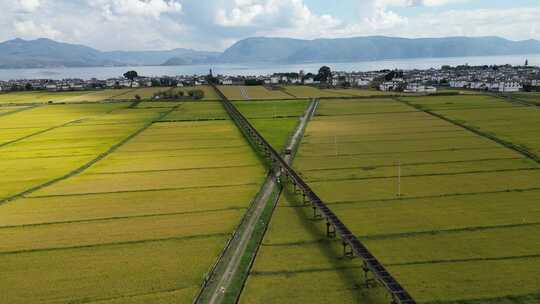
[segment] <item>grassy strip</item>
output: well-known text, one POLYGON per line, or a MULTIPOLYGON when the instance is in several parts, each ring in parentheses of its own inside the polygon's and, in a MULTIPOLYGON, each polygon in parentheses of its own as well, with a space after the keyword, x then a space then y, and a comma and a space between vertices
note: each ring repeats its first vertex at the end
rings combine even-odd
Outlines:
MULTIPOLYGON (((458 172, 438 173, 413 174, 409 175, 401 175, 401 177, 419 177, 442 176, 451 176, 471 174, 497 173, 500 172, 508 172, 529 171, 540 170, 540 167, 533 167, 529 168, 510 169, 484 170, 479 170, 458 172)), ((377 176, 369 177, 347 178, 348 177, 340 178, 336 178, 314 179, 306 179, 309 181, 315 183, 325 182, 332 181, 347 181, 368 180, 387 179, 396 178, 396 175, 391 175, 387 176, 377 176)))
POLYGON ((87 175, 107 175, 124 174, 141 173, 164 172, 188 171, 206 170, 217 169, 223 169, 244 168, 255 167, 259 165, 237 165, 233 166, 224 166, 202 167, 179 168, 163 169, 144 170, 122 171, 99 172, 89 173, 87 175))
POLYGON ((248 277, 265 234, 268 228, 268 225, 272 217, 274 209, 276 208, 282 189, 281 187, 275 187, 271 195, 265 204, 265 208, 262 213, 259 220, 256 225, 252 235, 240 261, 239 268, 224 296, 222 303, 237 303, 238 299, 239 299, 248 277))
POLYGON ((147 129, 153 124, 155 120, 159 120, 165 117, 170 113, 176 109, 176 106, 170 110, 162 113, 154 120, 152 120, 146 123, 140 128, 119 142, 110 147, 110 148, 82 166, 64 175, 28 189, 16 194, 6 198, 0 200, 0 205, 4 204, 17 199, 41 189, 49 186, 66 179, 81 173, 110 154, 147 129))
POLYGON ((44 198, 59 197, 63 197, 70 196, 68 197, 78 196, 97 195, 108 194, 131 193, 150 192, 167 191, 182 190, 197 189, 218 188, 222 188, 242 186, 248 186, 259 185, 259 183, 243 183, 241 184, 237 184, 215 185, 201 186, 181 187, 177 187, 154 189, 127 190, 116 191, 100 192, 79 193, 65 194, 59 194, 43 195, 33 196, 30 198, 44 198))
POLYGON ((205 234, 185 236, 173 237, 157 239, 148 239, 133 241, 114 242, 108 243, 101 243, 86 245, 75 246, 57 247, 24 250, 12 251, 0 252, 0 256, 5 255, 24 254, 28 253, 43 252, 66 250, 81 249, 101 247, 107 247, 123 245, 127 245, 140 244, 161 242, 165 241, 184 240, 199 239, 217 237, 221 237, 228 236, 228 233, 216 233, 212 234, 205 234))
POLYGON ((60 221, 29 224, 16 225, 6 226, 0 226, 0 230, 5 229, 24 228, 45 226, 56 225, 73 224, 80 223, 88 223, 106 221, 116 220, 131 219, 139 218, 162 217, 181 215, 197 214, 216 213, 227 211, 239 210, 246 209, 243 207, 228 207, 230 208, 213 209, 190 211, 178 212, 166 213, 150 214, 127 216, 119 216, 103 218, 84 219, 78 220, 60 221))
POLYGON ((506 225, 484 226, 480 226, 460 228, 453 229, 439 230, 422 231, 401 233, 388 234, 372 235, 364 237, 360 236, 358 237, 364 240, 385 240, 390 239, 405 238, 413 236, 424 235, 436 235, 469 232, 482 231, 489 230, 504 229, 520 227, 536 226, 540 226, 540 222, 531 222, 533 223, 510 224, 506 225))
MULTIPOLYGON (((428 162, 419 162, 403 163, 399 164, 403 167, 408 166, 435 165, 440 164, 470 163, 475 162, 494 161, 505 160, 516 160, 523 159, 520 157, 510 157, 506 158, 488 158, 480 159, 464 160, 450 161, 428 162)), ((357 169, 361 169, 365 168, 361 166, 356 166, 352 167, 348 166, 346 167, 319 168, 309 169, 305 169, 301 171, 305 172, 309 172, 330 171, 338 170, 357 169)), ((394 163, 389 165, 380 165, 370 166, 369 169, 385 168, 390 167, 397 167, 394 163)))
POLYGON ((540 156, 536 154, 524 147, 502 139, 494 135, 481 131, 474 127, 469 126, 447 117, 429 110, 424 109, 417 105, 411 104, 410 102, 402 100, 403 99, 396 98, 396 100, 421 111, 446 121, 450 123, 465 129, 478 135, 491 140, 505 147, 513 150, 534 161, 540 164, 540 156))
POLYGON ((22 107, 22 108, 7 112, 3 113, 0 113, 0 117, 2 116, 6 116, 18 113, 24 111, 29 110, 35 108, 36 108, 35 104, 34 106, 30 106, 22 107))
MULTIPOLYGON (((261 215, 260 219, 257 223, 250 240, 243 255, 239 266, 240 270, 234 278, 223 298, 223 303, 228 303, 232 304, 238 302, 240 298, 254 263, 271 220, 280 198, 283 188, 278 179, 278 183, 274 187, 272 194, 269 198, 261 215)), ((308 106, 304 115, 305 123, 299 134, 298 141, 294 142, 293 136, 301 125, 300 119, 294 131, 290 136, 286 145, 291 148, 290 163, 292 161, 299 147, 305 130, 309 121, 312 117, 318 105, 318 101, 312 101, 308 106), (310 109, 312 103, 314 103, 314 108, 311 114, 306 112, 310 109)))
MULTIPOLYGON (((339 157, 346 156, 369 155, 391 155, 399 153, 403 154, 406 153, 410 153, 433 152, 443 152, 466 151, 489 150, 494 150, 494 148, 478 147, 473 147, 471 148, 447 148, 443 149, 423 150, 412 150, 396 152, 376 152, 354 153, 341 153, 338 155, 339 157)), ((305 159, 308 158, 320 158, 321 155, 312 156, 308 155, 304 155, 301 157, 305 159)), ((330 155, 323 155, 321 156, 331 157, 336 154, 330 155)))
POLYGON ((330 117, 349 116, 354 116, 373 115, 379 115, 394 114, 413 113, 418 112, 416 111, 391 111, 387 112, 372 112, 354 113, 350 113, 330 114, 316 114, 317 117, 330 117))
POLYGON ((77 120, 69 121, 69 122, 59 125, 55 126, 33 133, 27 135, 10 141, 6 142, 0 144, 0 147, 4 147, 8 145, 12 144, 40 135, 53 130, 67 126, 73 123, 79 123, 83 121, 83 119, 79 119, 77 120))
POLYGON ((540 303, 540 293, 531 293, 529 294, 513 295, 491 298, 467 299, 448 301, 433 301, 425 302, 422 304, 484 304, 488 303, 493 304, 508 304, 512 303, 517 304, 540 303))
MULTIPOLYGON (((487 194, 508 193, 515 192, 538 191, 540 188, 534 187, 532 188, 522 188, 499 190, 495 191, 477 192, 451 193, 442 194, 438 195, 416 196, 412 197, 405 197, 386 199, 363 200, 345 201, 333 201, 327 202, 327 204, 338 205, 352 204, 373 203, 373 202, 388 203, 408 201, 413 201, 419 199, 439 198, 461 196, 483 195, 487 194)), ((291 207, 297 207, 296 205, 291 207)))
POLYGON ((182 287, 169 289, 155 290, 151 292, 140 293, 134 294, 127 294, 119 296, 106 298, 100 298, 93 300, 86 300, 74 302, 74 301, 69 302, 69 304, 82 304, 84 303, 88 304, 97 303, 101 303, 119 300, 121 299, 124 300, 131 299, 139 297, 155 295, 161 294, 172 293, 174 292, 191 288, 193 286, 184 286, 182 287))
POLYGON ((162 123, 181 122, 195 122, 214 121, 226 121, 230 119, 224 118, 202 118, 198 119, 186 119, 168 120, 161 120, 155 123, 162 123))
POLYGON ((535 103, 512 96, 512 94, 498 94, 494 93, 496 94, 487 94, 493 97, 501 99, 512 104, 516 104, 524 106, 533 107, 537 107, 539 106, 535 103))
POLYGON ((402 263, 386 264, 386 266, 407 266, 416 265, 437 264, 460 263, 467 262, 471 262, 494 261, 500 261, 520 259, 536 259, 540 258, 540 254, 535 254, 533 255, 511 256, 494 257, 486 258, 477 258, 459 259, 437 260, 415 261, 402 263))
POLYGON ((305 273, 312 273, 321 272, 336 271, 343 270, 356 269, 360 268, 357 266, 337 266, 339 267, 325 268, 311 268, 299 270, 289 271, 272 271, 256 272, 252 272, 251 275, 256 276, 286 276, 294 274, 305 273))

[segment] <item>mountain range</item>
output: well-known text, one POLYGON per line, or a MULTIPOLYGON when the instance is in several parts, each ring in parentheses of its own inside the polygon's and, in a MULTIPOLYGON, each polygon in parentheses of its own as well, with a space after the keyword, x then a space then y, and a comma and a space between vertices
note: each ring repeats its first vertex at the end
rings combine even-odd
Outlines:
POLYGON ((0 68, 30 68, 75 67, 122 66, 207 64, 228 63, 305 63, 328 62, 350 62, 392 59, 452 57, 527 54, 540 53, 540 41, 535 40, 513 41, 497 37, 466 37, 422 38, 414 39, 378 36, 349 38, 304 40, 287 38, 269 38, 259 37, 240 40, 223 52, 210 52, 187 49, 177 49, 161 51, 101 51, 82 45, 63 43, 44 38, 33 40, 14 39, 0 43, 0 68))

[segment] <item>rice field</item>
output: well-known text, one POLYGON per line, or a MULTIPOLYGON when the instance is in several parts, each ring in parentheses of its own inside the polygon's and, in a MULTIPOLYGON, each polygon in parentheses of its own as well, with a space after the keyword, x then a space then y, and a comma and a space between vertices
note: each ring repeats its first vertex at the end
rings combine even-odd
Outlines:
POLYGON ((208 101, 217 101, 219 100, 219 96, 218 96, 213 88, 209 86, 205 85, 200 85, 202 86, 188 87, 179 87, 173 88, 173 92, 177 93, 179 92, 183 92, 184 96, 188 96, 189 91, 194 90, 202 90, 204 93, 204 98, 201 100, 208 101))
MULTIPOLYGON (((397 101, 382 99, 352 101, 321 101, 317 117, 309 124, 294 165, 309 184, 340 218, 371 250, 419 303, 475 303, 515 301, 522 303, 536 303, 540 290, 537 283, 540 274, 539 209, 537 202, 540 198, 540 171, 537 163, 512 150, 462 128, 397 101)), ((326 239, 324 222, 313 221, 310 208, 299 208, 297 199, 289 197, 280 201, 242 296, 242 303, 291 302, 305 300, 311 303, 374 301, 384 301, 384 295, 370 294, 376 290, 362 288, 362 277, 357 260, 343 266, 339 243, 326 239), (340 288, 333 287, 339 277, 340 288)), ((503 119, 507 129, 525 129, 532 114, 507 103, 481 96, 467 97, 440 97, 410 98, 406 101, 448 115, 473 112, 488 118, 499 111, 515 114, 514 120, 503 119)))
POLYGON ((521 92, 517 93, 512 93, 511 96, 513 98, 517 98, 515 99, 521 100, 538 105, 540 105, 540 92, 521 92))
POLYGON ((299 98, 316 98, 347 97, 366 97, 373 96, 388 95, 388 93, 374 90, 354 89, 320 89, 313 86, 306 86, 285 86, 284 89, 287 94, 294 97, 299 98))
POLYGON ((279 90, 270 90, 263 86, 219 86, 219 88, 225 95, 229 100, 248 100, 281 99, 290 99, 292 96, 283 91, 279 90))
POLYGON ((308 100, 281 100, 277 101, 262 100, 258 101, 240 101, 234 102, 235 105, 244 116, 249 119, 251 123, 274 148, 278 151, 282 150, 298 124, 299 117, 303 115, 307 108, 308 104, 308 100))
POLYGON ((507 142, 518 145, 528 150, 537 155, 540 155, 540 138, 537 131, 540 127, 540 110, 536 107, 529 107, 510 103, 501 98, 490 97, 486 96, 465 96, 461 97, 444 97, 404 98, 407 102, 466 125, 480 131, 494 136, 507 142))
POLYGON ((33 130, 26 130, 30 135, 43 129, 47 131, 0 148, 4 168, 8 168, 7 184, 2 183, 2 198, 30 189, 25 195, 0 206, 0 234, 3 240, 0 250, 2 256, 0 286, 19 286, 1 292, 1 303, 95 303, 190 303, 207 273, 260 187, 265 171, 257 156, 230 120, 209 121, 187 120, 190 114, 205 111, 207 103, 162 103, 160 107, 127 108, 128 104, 109 104, 45 106, 0 118, 3 125, 26 129, 27 120, 34 118, 33 130), (177 115, 185 104, 189 110, 184 121, 168 121, 167 113, 177 115), (82 121, 53 129, 46 129, 73 119, 82 121), (80 172, 75 169, 95 158, 104 155, 80 172), (51 180, 55 181, 35 189, 31 188, 51 180), (107 150, 119 142, 113 150, 107 150), (66 178, 54 180, 67 174, 66 178))
MULTIPOLYGON (((230 119, 211 87, 199 86, 206 93, 203 101, 148 101, 155 91, 171 88, 148 88, 95 91, 83 94, 35 92, 0 94, 0 209, 0 286, 17 286, 0 290, 0 303, 191 303, 207 274, 259 190, 267 172, 261 158, 230 119), (136 94, 147 100, 137 104, 125 102, 100 103, 105 100, 132 100, 136 94), (46 104, 51 98, 64 104, 46 104)), ((288 86, 282 91, 268 91, 265 87, 223 87, 224 92, 276 150, 282 150, 312 97, 324 97, 307 129, 293 165, 302 177, 419 303, 537 303, 540 296, 540 168, 537 162, 489 138, 494 137, 540 154, 538 110, 486 95, 469 95, 389 98, 377 91, 350 89, 321 89, 305 86, 288 86), (483 137, 457 124, 478 130, 483 137), (358 99, 339 99, 354 96, 358 99)), ((324 221, 314 221, 311 208, 303 208, 301 199, 286 187, 280 199, 241 295, 240 303, 389 303, 390 299, 383 288, 367 288, 360 260, 343 257, 341 240, 326 238, 324 221)))
POLYGON ((171 90, 173 88, 167 87, 150 87, 146 88, 141 88, 131 89, 122 94, 117 95, 112 97, 111 99, 114 100, 135 100, 136 96, 138 96, 143 100, 149 100, 153 97, 155 93, 171 90))

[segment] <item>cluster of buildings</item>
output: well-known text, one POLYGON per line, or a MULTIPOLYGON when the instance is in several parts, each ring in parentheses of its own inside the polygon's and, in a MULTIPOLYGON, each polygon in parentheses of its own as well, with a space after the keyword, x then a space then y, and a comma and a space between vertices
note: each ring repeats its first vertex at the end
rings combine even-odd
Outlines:
POLYGON ((524 90, 540 90, 540 67, 525 66, 512 66, 508 65, 496 66, 472 66, 464 65, 455 67, 444 66, 440 69, 421 70, 403 71, 403 77, 400 81, 404 82, 412 86, 419 85, 422 91, 422 84, 426 90, 433 90, 429 87, 444 87, 479 90, 499 92, 514 92, 524 90))
MULTIPOLYGON (((513 92, 523 90, 540 90, 540 68, 529 66, 472 66, 465 65, 456 67, 444 66, 440 69, 416 70, 387 70, 364 72, 332 72, 330 77, 322 81, 320 75, 301 72, 295 73, 275 73, 271 75, 245 76, 233 76, 221 75, 213 76, 210 70, 210 74, 217 83, 224 85, 267 85, 271 86, 288 85, 315 85, 339 87, 366 87, 377 88, 383 91, 399 91, 413 93, 435 93, 438 88, 455 88, 504 92, 513 92)), ((207 75, 183 75, 171 77, 167 76, 159 77, 138 77, 132 81, 123 77, 101 80, 93 78, 89 80, 75 79, 54 80, 46 79, 40 79, 0 81, 0 91, 33 90, 66 91, 127 87, 134 88, 140 87, 173 86, 195 86, 207 84, 207 75)))

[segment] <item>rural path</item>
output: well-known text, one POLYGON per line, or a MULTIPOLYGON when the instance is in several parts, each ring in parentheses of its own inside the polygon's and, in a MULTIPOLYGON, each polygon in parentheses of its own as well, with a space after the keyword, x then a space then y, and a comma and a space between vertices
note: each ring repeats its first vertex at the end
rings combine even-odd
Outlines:
MULTIPOLYGON (((248 210, 244 219, 238 228, 225 251, 210 275, 206 285, 203 289, 196 303, 207 303, 211 304, 222 303, 229 288, 235 277, 241 269, 241 262, 249 243, 253 236, 256 227, 268 203, 275 205, 279 199, 279 195, 271 197, 275 190, 277 190, 279 173, 270 173, 267 177, 261 189, 248 210)), ((312 100, 303 116, 301 118, 294 133, 290 138, 286 146, 292 153, 284 155, 284 160, 289 164, 293 161, 294 152, 300 143, 306 126, 309 121, 313 116, 318 104, 318 100, 312 100)))

